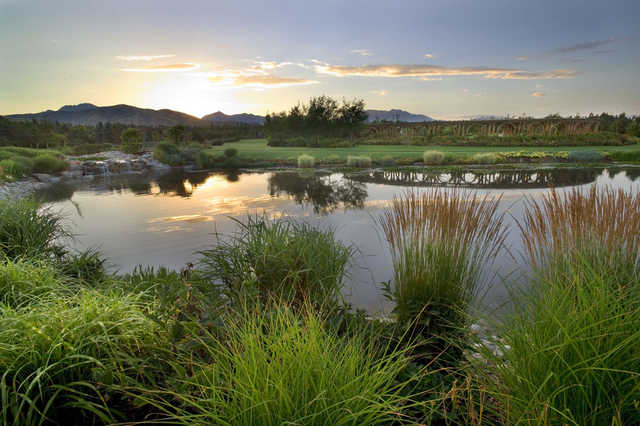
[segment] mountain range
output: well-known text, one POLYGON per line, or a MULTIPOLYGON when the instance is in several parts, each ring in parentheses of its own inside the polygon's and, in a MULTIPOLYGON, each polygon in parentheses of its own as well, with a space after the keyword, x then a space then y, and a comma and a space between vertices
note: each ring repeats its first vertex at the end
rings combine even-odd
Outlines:
MULTIPOLYGON (((69 123, 75 125, 96 125, 100 123, 117 123, 133 125, 158 126, 172 126, 176 125, 197 126, 205 126, 213 124, 245 124, 260 125, 264 124, 264 117, 257 115, 245 113, 228 115, 220 111, 206 115, 200 118, 180 112, 168 109, 155 110, 136 107, 124 104, 109 106, 99 106, 89 103, 83 103, 76 105, 65 105, 56 111, 50 110, 37 113, 15 114, 4 116, 12 120, 42 120, 54 122, 69 123)), ((369 117, 367 122, 384 121, 421 122, 434 120, 430 117, 397 109, 387 111, 379 110, 367 110, 369 117)))

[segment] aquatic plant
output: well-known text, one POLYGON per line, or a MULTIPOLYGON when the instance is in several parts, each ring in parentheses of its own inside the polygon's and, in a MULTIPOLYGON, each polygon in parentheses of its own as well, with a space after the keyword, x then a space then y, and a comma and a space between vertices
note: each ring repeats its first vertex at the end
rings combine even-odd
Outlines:
POLYGON ((332 230, 318 230, 307 224, 286 219, 280 219, 271 221, 264 217, 250 216, 245 223, 238 221, 239 228, 230 238, 224 239, 219 236, 216 247, 201 252, 200 267, 206 277, 231 292, 255 290, 263 298, 277 297, 295 301, 299 303, 306 300, 312 303, 334 305, 339 301, 346 266, 352 254, 352 249, 337 241, 332 230))
POLYGON ((436 338, 454 335, 466 324, 466 312, 478 289, 483 269, 493 261, 502 248, 507 230, 503 225, 503 215, 497 211, 501 197, 491 198, 487 195, 481 197, 471 192, 433 188, 422 192, 411 191, 393 199, 392 206, 378 219, 391 251, 393 266, 393 283, 386 286, 386 295, 395 302, 394 312, 401 322, 416 322, 425 335, 436 338))
POLYGON ((299 156, 297 160, 298 166, 300 168, 313 168, 315 164, 315 158, 312 156, 303 154, 299 156))

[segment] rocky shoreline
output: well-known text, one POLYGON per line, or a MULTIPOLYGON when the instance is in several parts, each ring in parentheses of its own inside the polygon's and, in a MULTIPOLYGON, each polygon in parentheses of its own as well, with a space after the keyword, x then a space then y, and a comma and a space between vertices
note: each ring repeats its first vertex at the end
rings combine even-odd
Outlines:
POLYGON ((153 159, 151 152, 140 155, 128 154, 118 151, 109 151, 89 155, 66 157, 70 167, 59 175, 36 173, 26 178, 11 182, 0 183, 0 199, 14 199, 27 198, 37 191, 66 179, 79 179, 92 178, 96 176, 107 176, 134 173, 143 173, 158 169, 166 169, 170 167, 153 159))

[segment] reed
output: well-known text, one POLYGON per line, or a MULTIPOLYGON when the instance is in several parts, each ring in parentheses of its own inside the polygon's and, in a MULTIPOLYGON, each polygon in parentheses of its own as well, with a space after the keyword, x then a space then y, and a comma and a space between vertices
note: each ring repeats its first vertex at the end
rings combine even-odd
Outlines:
POLYGON ((537 272, 552 271, 557 267, 561 269, 566 262, 579 261, 586 255, 593 266, 599 265, 624 280, 637 269, 640 252, 640 195, 622 189, 600 188, 593 186, 587 191, 576 189, 563 192, 553 189, 539 201, 528 199, 524 217, 518 224, 521 231, 525 252, 532 266, 537 272))
POLYGON ((409 322, 419 317, 418 322, 428 335, 444 337, 465 325, 467 308, 477 292, 483 270, 497 255, 503 246, 507 230, 503 225, 503 214, 497 212, 501 196, 493 199, 486 195, 482 197, 470 192, 458 190, 444 190, 435 188, 420 192, 412 191, 394 199, 391 206, 379 220, 391 251, 393 266, 393 287, 387 286, 387 294, 396 304, 394 311, 401 322, 409 322))

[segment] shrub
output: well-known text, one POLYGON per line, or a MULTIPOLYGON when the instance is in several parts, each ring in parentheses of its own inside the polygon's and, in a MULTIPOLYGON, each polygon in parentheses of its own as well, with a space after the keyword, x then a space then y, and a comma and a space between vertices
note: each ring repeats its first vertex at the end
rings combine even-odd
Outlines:
POLYGON ((394 312, 401 323, 409 323, 414 321, 419 332, 436 339, 435 351, 440 351, 449 342, 446 338, 455 336, 466 323, 466 312, 476 294, 484 268, 493 261, 503 246, 506 233, 503 223, 504 215, 497 212, 499 198, 491 200, 487 194, 483 197, 460 190, 446 191, 435 188, 419 193, 412 191, 393 199, 392 205, 379 220, 391 252, 393 268, 393 286, 389 282, 385 289, 386 296, 395 302, 394 312))
POLYGON ((246 223, 239 222, 239 230, 227 240, 220 239, 214 248, 202 252, 200 261, 204 274, 216 284, 221 285, 231 292, 256 290, 264 300, 272 297, 288 299, 300 304, 304 299, 319 305, 325 302, 333 306, 339 301, 346 266, 351 256, 351 249, 336 241, 332 230, 323 231, 317 230, 306 224, 283 219, 272 221, 257 217, 249 217, 246 223))
POLYGON ((144 136, 142 130, 134 128, 126 128, 121 134, 121 139, 122 143, 121 148, 123 152, 133 154, 140 152, 143 148, 143 144, 144 136))
POLYGON ((372 164, 372 161, 370 157, 366 156, 348 156, 347 161, 347 166, 349 167, 366 168, 370 168, 372 164))
POLYGON ((494 164, 498 162, 499 158, 497 154, 491 153, 479 153, 472 156, 471 160, 473 163, 486 164, 494 164))
POLYGON ((313 168, 315 164, 315 158, 312 156, 306 155, 302 154, 304 155, 299 156, 297 160, 298 166, 300 168, 313 168))
POLYGON ((110 411, 117 399, 103 394, 105 386, 143 382, 145 377, 153 375, 152 360, 163 343, 158 337, 158 328, 146 313, 147 309, 136 296, 120 294, 104 295, 94 291, 85 291, 73 297, 68 297, 18 310, 0 308, 0 369, 3 373, 0 379, 0 416, 5 424, 45 424, 52 421, 74 424, 114 423, 117 411, 110 411))
POLYGON ((29 258, 34 257, 48 257, 60 251, 59 247, 55 244, 57 240, 68 235, 63 229, 61 218, 56 214, 47 209, 40 209, 36 202, 30 200, 10 201, 0 201, 0 254, 10 259, 21 257, 29 258))
POLYGON ((172 143, 166 142, 159 142, 154 149, 153 154, 154 159, 162 163, 172 166, 178 166, 186 164, 187 162, 183 156, 182 152, 178 146, 172 143))
POLYGON ((425 164, 432 165, 436 165, 443 164, 445 160, 445 154, 439 151, 425 151, 423 155, 423 160, 425 164))
POLYGON ((310 310, 300 315, 286 306, 276 310, 264 312, 247 312, 239 319, 229 319, 224 325, 228 337, 222 341, 210 333, 205 334, 205 340, 213 342, 205 347, 209 361, 194 365, 186 358, 175 364, 176 376, 185 378, 178 392, 170 392, 178 402, 179 410, 164 404, 170 420, 186 424, 196 423, 215 424, 253 425, 307 424, 312 425, 351 424, 393 424, 404 403, 408 402, 410 397, 401 395, 404 384, 398 381, 398 376, 408 363, 405 350, 391 351, 390 355, 379 357, 369 342, 359 337, 342 337, 324 326, 322 319, 310 310))
POLYGON ((209 153, 205 151, 200 151, 196 158, 196 164, 198 168, 203 169, 208 169, 215 168, 218 164, 218 159, 216 155, 209 153))
POLYGON ((67 161, 61 158, 48 154, 43 154, 45 155, 40 155, 34 158, 33 163, 33 171, 37 173, 47 173, 52 174, 61 172, 67 169, 68 165, 67 161))
POLYGON ((604 156, 601 152, 590 150, 582 150, 578 151, 570 151, 568 154, 568 160, 572 162, 599 162, 605 160, 604 156))
POLYGON ((235 148, 228 148, 224 150, 224 153, 225 157, 230 158, 234 157, 238 154, 238 150, 235 148))

